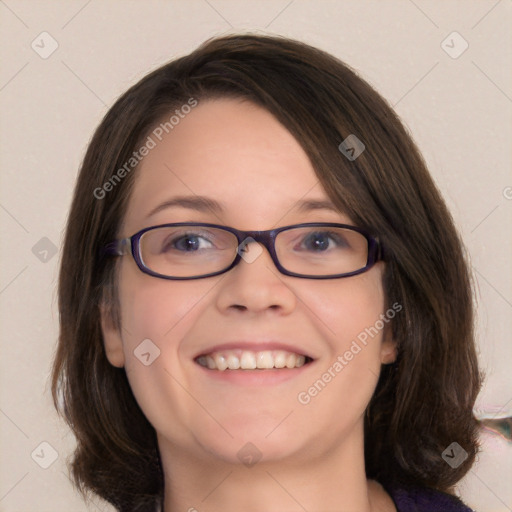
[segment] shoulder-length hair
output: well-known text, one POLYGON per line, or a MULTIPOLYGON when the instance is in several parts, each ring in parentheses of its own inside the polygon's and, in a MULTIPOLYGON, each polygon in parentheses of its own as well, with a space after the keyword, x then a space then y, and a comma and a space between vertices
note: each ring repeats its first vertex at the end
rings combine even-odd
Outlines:
POLYGON ((137 405, 123 369, 110 365, 106 358, 100 325, 100 307, 106 308, 115 324, 120 325, 116 280, 116 259, 103 259, 99 249, 117 237, 137 171, 126 165, 156 126, 188 102, 222 97, 247 99, 270 112, 291 132, 309 157, 322 186, 335 205, 361 227, 377 233, 384 247, 386 261, 383 282, 387 305, 398 303, 404 308, 391 322, 392 333, 399 347, 396 363, 384 366, 365 418, 365 457, 367 477, 393 484, 417 484, 447 492, 470 469, 478 449, 476 422, 472 410, 481 382, 474 341, 472 287, 462 244, 451 217, 415 145, 391 107, 344 63, 323 51, 286 38, 254 35, 230 35, 209 40, 190 54, 154 70, 123 94, 106 114, 90 142, 77 181, 66 230, 59 277, 60 336, 53 370, 52 389, 55 405, 68 422, 78 441, 72 464, 72 477, 82 494, 93 491, 122 511, 154 510, 163 497, 163 474, 154 429, 137 405), (469 454, 465 462, 454 469, 442 459, 442 452, 455 441, 469 454), (366 146, 359 158, 349 159, 337 147, 352 133, 366 146))

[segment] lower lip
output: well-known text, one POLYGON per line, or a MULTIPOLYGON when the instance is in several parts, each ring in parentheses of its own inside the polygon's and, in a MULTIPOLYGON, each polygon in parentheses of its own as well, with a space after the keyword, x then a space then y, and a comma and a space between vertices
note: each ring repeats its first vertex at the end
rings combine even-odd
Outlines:
POLYGON ((310 362, 300 367, 290 369, 286 368, 280 369, 272 368, 274 369, 232 370, 227 369, 223 371, 217 370, 212 370, 197 363, 195 363, 199 369, 203 373, 207 376, 218 380, 234 384, 254 386, 267 385, 274 385, 282 383, 292 379, 302 374, 314 363, 310 362))

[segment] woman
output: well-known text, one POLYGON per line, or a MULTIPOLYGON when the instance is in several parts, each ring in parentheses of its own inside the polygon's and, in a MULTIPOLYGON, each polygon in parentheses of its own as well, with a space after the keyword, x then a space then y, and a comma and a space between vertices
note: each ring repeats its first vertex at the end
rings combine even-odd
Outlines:
POLYGON ((124 94, 108 112, 91 141, 78 178, 64 243, 59 290, 61 332, 53 373, 54 400, 78 438, 71 472, 80 490, 97 493, 121 511, 335 511, 470 510, 452 495, 453 487, 471 467, 477 451, 477 423, 471 411, 481 384, 474 345, 472 295, 463 249, 452 220, 415 146, 392 110, 374 90, 337 59, 305 44, 278 37, 235 35, 210 40, 195 51, 152 72, 124 94))

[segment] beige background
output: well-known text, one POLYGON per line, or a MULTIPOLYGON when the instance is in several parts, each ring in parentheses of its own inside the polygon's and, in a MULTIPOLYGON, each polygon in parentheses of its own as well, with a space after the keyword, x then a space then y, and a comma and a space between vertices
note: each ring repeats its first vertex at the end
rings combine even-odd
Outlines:
MULTIPOLYGON (((76 172, 92 131, 118 95, 150 70, 192 49, 208 37, 229 31, 256 30, 298 38, 335 54, 357 70, 391 102, 417 141, 451 209, 468 247, 478 287, 479 343, 482 367, 488 376, 477 405, 478 415, 512 416, 511 364, 512 360, 512 271, 511 76, 511 0, 467 1, 396 0, 384 1, 243 0, 121 1, 81 0, 64 2, 4 0, 0 1, 1 39, 0 101, 2 106, 0 217, 2 252, 0 271, 0 298, 2 338, 0 412, 1 449, 0 512, 55 512, 111 510, 97 501, 85 507, 67 480, 65 461, 71 451, 74 440, 52 409, 48 391, 49 368, 58 331, 55 295, 58 255, 51 252, 60 246, 76 172), (53 44, 59 47, 49 56, 53 44)), ((468 504, 482 512, 512 510, 512 444, 489 432, 482 434, 484 452, 458 490, 468 504)))

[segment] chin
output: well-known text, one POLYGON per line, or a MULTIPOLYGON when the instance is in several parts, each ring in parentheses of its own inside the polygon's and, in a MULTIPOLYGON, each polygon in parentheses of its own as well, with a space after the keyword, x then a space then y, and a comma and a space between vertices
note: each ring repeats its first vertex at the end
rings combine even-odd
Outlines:
POLYGON ((212 440, 208 445, 202 447, 214 458, 227 464, 241 466, 252 467, 256 465, 266 464, 270 464, 288 459, 292 460, 301 453, 299 446, 290 445, 289 440, 287 445, 285 439, 278 439, 271 441, 267 439, 258 439, 242 441, 235 438, 229 446, 224 443, 220 443, 212 440))
POLYGON ((225 422, 225 427, 233 437, 228 439, 228 435, 219 436, 218 431, 196 432, 195 436, 204 449, 216 458, 230 464, 243 464, 250 467, 256 463, 277 461, 292 457, 299 452, 302 444, 297 432, 292 432, 289 427, 279 423, 284 416, 276 420, 272 418, 252 418, 240 416, 235 421, 225 422))

